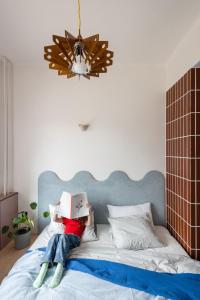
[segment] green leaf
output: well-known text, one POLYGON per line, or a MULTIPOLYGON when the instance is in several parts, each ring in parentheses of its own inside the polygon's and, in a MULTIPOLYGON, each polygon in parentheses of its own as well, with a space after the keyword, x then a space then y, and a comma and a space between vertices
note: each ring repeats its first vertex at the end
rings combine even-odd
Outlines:
POLYGON ((30 205, 31 209, 35 210, 37 207, 37 203, 35 202, 31 202, 30 205))
POLYGON ((24 214, 20 219, 21 219, 20 222, 20 223, 24 223, 27 222, 27 218, 24 214))
POLYGON ((21 216, 18 216, 21 218, 21 222, 23 222, 23 223, 27 221, 28 220, 28 216, 27 212, 23 212, 22 211, 21 216))
POLYGON ((6 225, 4 226, 3 226, 1 230, 2 234, 6 234, 8 232, 9 228, 10 227, 6 225))
POLYGON ((44 219, 45 218, 49 217, 50 213, 47 211, 46 210, 43 214, 44 219))
POLYGON ((13 219, 13 224, 19 225, 17 224, 23 223, 21 221, 21 217, 17 217, 13 219))

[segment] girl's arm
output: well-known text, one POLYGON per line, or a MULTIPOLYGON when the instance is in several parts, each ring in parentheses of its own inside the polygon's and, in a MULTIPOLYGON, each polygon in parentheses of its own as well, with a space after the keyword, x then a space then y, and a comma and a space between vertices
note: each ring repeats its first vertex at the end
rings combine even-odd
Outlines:
MULTIPOLYGON (((58 214, 55 214, 54 217, 54 221, 58 223, 63 223, 62 217, 59 217, 58 214)), ((60 200, 56 205, 58 206, 60 204, 60 200)))
POLYGON ((85 223, 86 226, 91 226, 92 224, 92 220, 93 216, 92 211, 92 207, 90 203, 88 203, 87 206, 89 209, 89 213, 87 221, 85 223))
POLYGON ((54 221, 58 223, 63 223, 62 217, 60 217, 56 214, 55 216, 55 220, 54 221))

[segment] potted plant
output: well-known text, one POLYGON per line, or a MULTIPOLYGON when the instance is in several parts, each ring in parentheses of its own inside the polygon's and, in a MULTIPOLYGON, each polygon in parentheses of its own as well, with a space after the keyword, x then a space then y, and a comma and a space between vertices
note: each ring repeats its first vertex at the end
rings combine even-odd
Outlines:
MULTIPOLYGON (((16 217, 12 219, 12 224, 13 230, 11 231, 8 225, 3 226, 2 229, 2 233, 7 235, 10 239, 11 238, 13 237, 15 242, 15 248, 18 249, 22 249, 26 247, 30 244, 31 238, 31 234, 34 227, 34 223, 32 219, 28 216, 28 212, 27 211, 23 211, 18 213, 16 217)), ((34 210, 38 207, 36 202, 31 202, 30 205, 31 209, 34 210)), ((42 216, 47 217, 49 216, 49 212, 44 212, 42 216)))

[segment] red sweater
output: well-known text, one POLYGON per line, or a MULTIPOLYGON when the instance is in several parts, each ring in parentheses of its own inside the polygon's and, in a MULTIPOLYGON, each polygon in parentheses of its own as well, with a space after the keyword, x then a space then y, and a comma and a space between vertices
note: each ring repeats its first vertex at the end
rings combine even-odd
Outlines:
POLYGON ((73 234, 79 236, 81 238, 82 235, 85 228, 85 224, 82 223, 78 220, 70 219, 63 217, 62 219, 63 223, 65 226, 64 234, 73 234))

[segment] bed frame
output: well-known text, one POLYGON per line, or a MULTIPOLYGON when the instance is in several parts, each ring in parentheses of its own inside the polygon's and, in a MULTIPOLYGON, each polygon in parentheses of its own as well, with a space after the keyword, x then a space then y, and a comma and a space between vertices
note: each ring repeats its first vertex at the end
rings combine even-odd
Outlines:
POLYGON ((43 212, 49 210, 48 205, 57 203, 63 191, 67 191, 72 193, 83 192, 87 192, 88 198, 94 209, 95 223, 104 224, 108 223, 107 219, 108 213, 106 205, 108 204, 117 205, 135 205, 147 202, 151 202, 154 222, 157 225, 165 225, 164 184, 164 178, 163 174, 157 171, 151 171, 145 175, 143 179, 136 181, 129 178, 127 174, 121 171, 114 171, 105 181, 98 181, 87 171, 79 171, 70 181, 63 181, 53 171, 45 171, 39 176, 38 185, 38 230, 40 233, 49 222, 49 218, 45 218, 42 216, 43 212))

